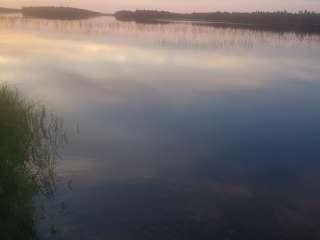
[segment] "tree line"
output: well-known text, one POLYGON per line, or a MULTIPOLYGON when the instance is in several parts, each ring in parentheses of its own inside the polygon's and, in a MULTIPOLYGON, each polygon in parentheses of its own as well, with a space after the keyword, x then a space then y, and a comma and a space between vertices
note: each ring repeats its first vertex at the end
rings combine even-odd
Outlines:
POLYGON ((240 12, 218 12, 196 13, 190 13, 186 14, 182 13, 176 13, 165 11, 138 10, 134 11, 119 11, 115 13, 115 16, 118 20, 129 21, 143 22, 163 20, 186 20, 198 22, 203 21, 209 23, 221 23, 246 25, 248 26, 253 25, 257 27, 284 30, 292 30, 312 32, 320 32, 320 14, 318 13, 307 11, 301 11, 296 13, 292 13, 284 11, 274 12, 266 12, 260 11, 248 13, 240 12))

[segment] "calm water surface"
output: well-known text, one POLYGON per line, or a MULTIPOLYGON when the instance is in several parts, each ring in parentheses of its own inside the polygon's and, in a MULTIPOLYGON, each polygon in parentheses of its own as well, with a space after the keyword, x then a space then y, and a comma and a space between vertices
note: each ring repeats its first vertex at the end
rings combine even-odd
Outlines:
POLYGON ((18 89, 27 98, 39 101, 64 118, 70 141, 61 151, 56 173, 57 183, 56 197, 47 203, 51 228, 39 222, 39 233, 42 239, 232 239, 238 240, 275 239, 320 239, 320 107, 320 36, 313 35, 301 36, 290 33, 285 34, 195 26, 185 23, 162 25, 148 25, 118 22, 110 17, 79 21, 52 21, 27 19, 16 16, 2 16, 0 20, 0 80, 18 89))

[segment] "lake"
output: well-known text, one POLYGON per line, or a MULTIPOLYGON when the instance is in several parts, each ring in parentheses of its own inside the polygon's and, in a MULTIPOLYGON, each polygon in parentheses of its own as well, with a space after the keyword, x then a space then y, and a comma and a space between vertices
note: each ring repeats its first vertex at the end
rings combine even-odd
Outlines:
POLYGON ((69 141, 60 148, 55 170, 56 186, 55 197, 48 199, 35 199, 36 208, 45 209, 42 220, 37 221, 37 231, 41 239, 219 239, 223 240, 320 239, 319 217, 320 213, 320 35, 302 35, 194 25, 187 22, 168 24, 143 24, 117 21, 111 17, 102 17, 88 20, 70 21, 38 20, 15 15, 0 17, 0 81, 17 90, 27 99, 40 103, 63 119, 69 141))

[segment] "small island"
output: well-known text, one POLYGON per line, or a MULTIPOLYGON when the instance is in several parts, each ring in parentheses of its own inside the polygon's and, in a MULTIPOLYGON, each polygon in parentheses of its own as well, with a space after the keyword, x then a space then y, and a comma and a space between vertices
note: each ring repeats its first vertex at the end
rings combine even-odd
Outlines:
POLYGON ((48 19, 59 20, 72 20, 83 19, 101 16, 105 16, 106 14, 101 13, 82 9, 67 7, 24 7, 23 9, 22 7, 22 12, 23 16, 27 17, 38 18, 48 19))
POLYGON ((8 14, 15 13, 19 13, 22 11, 20 9, 6 8, 0 7, 0 14, 8 14))

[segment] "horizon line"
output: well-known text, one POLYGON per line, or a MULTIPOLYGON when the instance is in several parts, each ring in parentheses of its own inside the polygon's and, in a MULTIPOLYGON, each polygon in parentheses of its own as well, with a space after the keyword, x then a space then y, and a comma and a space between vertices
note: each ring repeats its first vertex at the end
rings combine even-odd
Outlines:
POLYGON ((201 11, 177 11, 165 9, 155 9, 145 8, 125 9, 121 9, 109 12, 101 12, 101 10, 96 10, 88 8, 84 8, 68 5, 29 5, 27 6, 21 6, 20 8, 4 7, 0 6, 0 8, 4 8, 18 10, 22 10, 23 8, 32 7, 61 7, 79 9, 92 11, 101 13, 106 14, 113 14, 119 11, 130 11, 132 12, 141 10, 144 11, 156 11, 161 12, 161 11, 180 14, 204 13, 214 13, 218 12, 225 13, 258 13, 256 12, 271 13, 284 12, 288 13, 297 14, 301 12, 308 12, 318 14, 320 14, 320 12, 313 10, 306 9, 302 9, 295 11, 291 11, 283 9, 281 10, 260 10, 244 11, 240 10, 236 11, 219 10, 201 11))

